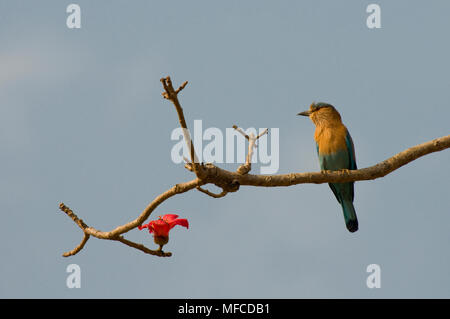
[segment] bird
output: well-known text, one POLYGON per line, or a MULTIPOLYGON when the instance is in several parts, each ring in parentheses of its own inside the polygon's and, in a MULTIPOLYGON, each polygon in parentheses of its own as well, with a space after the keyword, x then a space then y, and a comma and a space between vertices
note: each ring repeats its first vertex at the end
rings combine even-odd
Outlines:
MULTIPOLYGON (((313 102, 308 110, 297 114, 298 115, 309 117, 315 126, 315 132, 314 137, 319 160, 320 168, 322 171, 327 170, 335 171, 336 170, 356 170, 357 168, 355 155, 354 144, 349 131, 343 123, 339 113, 333 105, 322 102, 317 103, 313 102)), ((354 182, 348 182, 344 183, 330 183, 328 184, 342 208, 346 227, 352 233, 358 231, 358 221, 355 209, 353 204, 354 198, 354 182)))

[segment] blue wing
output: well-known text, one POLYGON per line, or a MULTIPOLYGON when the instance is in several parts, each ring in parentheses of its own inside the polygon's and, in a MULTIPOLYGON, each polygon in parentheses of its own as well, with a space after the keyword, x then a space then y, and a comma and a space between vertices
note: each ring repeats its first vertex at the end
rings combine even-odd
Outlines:
POLYGON ((352 170, 356 170, 357 168, 355 153, 353 141, 347 129, 346 139, 345 139, 348 152, 349 160, 349 169, 352 170))
MULTIPOLYGON (((347 129, 346 140, 346 142, 349 159, 349 169, 352 170, 356 170, 357 168, 355 153, 353 140, 352 139, 347 129)), ((354 199, 354 182, 351 182, 351 184, 350 191, 352 203, 354 199)))

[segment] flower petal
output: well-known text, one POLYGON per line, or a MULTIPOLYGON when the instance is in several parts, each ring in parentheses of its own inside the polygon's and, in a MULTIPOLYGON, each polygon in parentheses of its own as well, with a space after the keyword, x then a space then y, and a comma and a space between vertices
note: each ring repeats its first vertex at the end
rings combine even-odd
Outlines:
POLYGON ((169 235, 170 227, 171 229, 170 224, 165 221, 161 219, 157 219, 159 220, 152 221, 151 224, 151 228, 150 232, 154 232, 155 236, 161 236, 166 237, 169 235))
POLYGON ((168 237, 171 229, 176 225, 180 225, 184 227, 189 228, 189 224, 187 219, 178 219, 178 215, 174 214, 166 214, 158 219, 150 221, 148 224, 138 226, 138 229, 141 230, 148 227, 149 233, 153 233, 155 237, 168 237))
POLYGON ((149 233, 153 233, 154 231, 154 222, 156 221, 152 221, 148 223, 148 225, 149 233))
POLYGON ((170 224, 170 228, 172 228, 176 225, 179 225, 187 228, 187 229, 189 228, 189 224, 187 219, 177 219, 173 220, 170 224))
POLYGON ((143 228, 148 228, 149 225, 147 224, 143 225, 139 225, 138 228, 140 230, 145 229, 143 228))
POLYGON ((170 223, 174 220, 178 218, 178 215, 174 214, 167 214, 163 216, 162 217, 162 218, 165 222, 170 223))

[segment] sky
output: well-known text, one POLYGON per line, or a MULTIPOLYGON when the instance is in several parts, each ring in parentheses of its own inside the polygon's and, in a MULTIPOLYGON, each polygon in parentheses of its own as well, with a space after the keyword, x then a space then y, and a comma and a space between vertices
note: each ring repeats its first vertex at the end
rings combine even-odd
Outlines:
MULTIPOLYGON (((42 0, 38 2, 0 0, 0 211, 2 222, 0 237, 0 298, 450 298, 450 215, 448 150, 424 156, 380 179, 355 183, 355 204, 360 228, 355 234, 347 232, 340 207, 327 184, 307 184, 278 188, 245 187, 218 200, 194 190, 174 197, 160 205, 149 219, 171 212, 189 220, 189 229, 178 226, 172 230, 165 250, 173 252, 173 257, 160 259, 116 242, 91 238, 79 254, 64 259, 62 253, 72 249, 83 239, 80 229, 57 207, 62 201, 90 226, 107 231, 135 219, 155 197, 176 184, 194 179, 193 174, 172 160, 171 151, 176 143, 170 136, 179 123, 173 105, 162 97, 161 77, 170 75, 175 85, 190 81, 179 97, 189 128, 200 119, 204 130, 215 127, 224 132, 233 126, 278 129, 279 165, 278 174, 319 171, 311 120, 295 115, 316 100, 334 104, 354 139, 358 168, 369 167, 409 147, 449 134, 450 101, 450 44, 448 39, 450 2, 444 1, 205 1, 76 1, 81 10, 81 28, 68 29, 66 7, 73 2, 42 0), (381 28, 368 29, 366 7, 373 2, 381 7, 381 28), (80 267, 81 288, 67 287, 67 267, 73 263, 80 267), (381 288, 367 287, 368 265, 379 264, 381 288)), ((135 229, 123 236, 156 249, 149 233, 135 229)), ((235 171, 239 163, 225 163, 218 166, 235 171)), ((254 163, 252 172, 259 174, 261 163, 254 163)))

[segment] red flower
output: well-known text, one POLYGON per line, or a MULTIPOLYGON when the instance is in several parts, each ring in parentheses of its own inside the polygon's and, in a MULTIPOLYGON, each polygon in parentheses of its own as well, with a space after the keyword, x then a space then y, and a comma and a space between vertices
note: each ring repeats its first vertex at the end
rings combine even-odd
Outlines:
POLYGON ((167 244, 169 237, 169 233, 172 228, 176 225, 180 225, 184 227, 189 228, 188 219, 179 219, 177 214, 167 214, 156 220, 150 221, 149 223, 144 225, 138 226, 139 230, 146 228, 148 228, 149 232, 154 234, 154 242, 159 245, 161 251, 163 245, 167 244))

